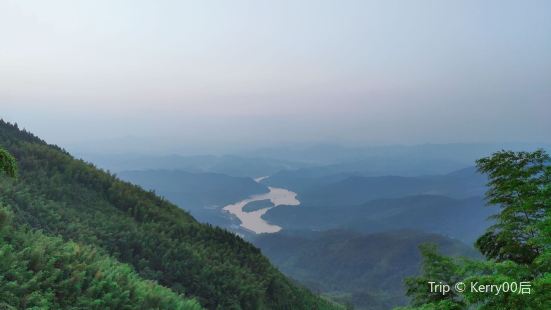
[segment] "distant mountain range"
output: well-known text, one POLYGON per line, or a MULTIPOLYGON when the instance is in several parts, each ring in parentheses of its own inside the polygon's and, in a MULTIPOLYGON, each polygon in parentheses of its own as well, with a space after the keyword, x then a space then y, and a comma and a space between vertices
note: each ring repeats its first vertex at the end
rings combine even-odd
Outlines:
MULTIPOLYGON (((454 143, 432 144, 402 145, 377 145, 349 146, 331 143, 284 145, 268 148, 254 149, 250 151, 238 153, 246 157, 256 157, 290 161, 307 162, 318 166, 339 165, 345 166, 355 163, 363 163, 364 167, 370 167, 364 170, 376 170, 385 174, 397 174, 390 171, 383 171, 382 167, 393 169, 416 171, 425 170, 424 174, 433 173, 444 173, 470 165, 477 159, 503 149, 516 150, 530 150, 542 147, 551 150, 551 145, 539 143, 522 143, 506 142, 504 143, 454 143)), ((408 175, 403 173, 396 173, 400 175, 408 175)))
MULTIPOLYGON (((336 144, 290 145, 283 145, 276 148, 264 148, 238 152, 234 152, 229 155, 149 155, 137 152, 129 153, 96 153, 88 147, 80 148, 79 156, 88 161, 93 162, 101 168, 116 172, 127 170, 143 170, 174 169, 192 172, 206 172, 221 173, 234 176, 258 177, 275 174, 283 170, 289 172, 294 170, 301 176, 306 177, 318 174, 330 175, 344 173, 365 176, 386 176, 390 175, 411 176, 434 174, 444 174, 471 165, 477 159, 502 149, 521 150, 529 150, 541 147, 551 150, 551 145, 523 143, 511 143, 461 144, 450 144, 397 145, 349 147, 336 144)), ((147 140, 138 140, 137 143, 142 146, 148 144, 147 140)))
POLYGON ((449 174, 413 177, 393 176, 370 177, 358 176, 352 176, 336 182, 299 191, 299 197, 303 203, 309 205, 313 204, 322 205, 351 205, 364 203, 375 199, 392 198, 396 198, 413 195, 438 195, 456 198, 464 198, 476 196, 483 196, 486 189, 486 178, 476 172, 475 168, 467 168, 449 174))
POLYGON ((170 155, 160 156, 133 154, 106 155, 86 153, 81 156, 85 159, 93 162, 101 168, 116 172, 138 170, 177 170, 198 173, 218 173, 233 176, 251 177, 255 178, 270 175, 282 170, 291 170, 311 166, 302 162, 297 162, 264 158, 236 156, 232 155, 219 156, 209 155, 186 156, 178 155, 170 155))
POLYGON ((485 207, 481 198, 477 197, 462 199, 455 199, 443 196, 425 195, 418 195, 399 198, 374 200, 360 205, 352 206, 302 206, 297 208, 283 206, 269 210, 263 217, 269 222, 280 226, 286 229, 297 229, 324 230, 341 228, 370 233, 388 231, 398 229, 415 229, 444 235, 456 238, 470 244, 492 223, 487 220, 493 211, 485 207))
POLYGON ((415 229, 447 235, 471 243, 490 223, 486 220, 491 214, 491 210, 484 207, 483 195, 486 189, 486 178, 478 173, 471 167, 443 175, 411 177, 392 176, 372 177, 338 175, 301 177, 283 172, 261 182, 273 186, 286 186, 297 191, 301 204, 300 208, 282 207, 275 208, 265 213, 264 218, 270 222, 288 229, 307 229, 318 230, 343 228, 366 232, 386 231, 396 229, 415 229))
POLYGON ((392 175, 380 176, 365 176, 358 172, 348 172, 332 173, 326 169, 318 168, 301 169, 292 171, 282 171, 262 181, 265 185, 285 187, 297 192, 304 203, 314 203, 327 205, 336 204, 360 204, 373 199, 386 198, 395 198, 407 195, 423 194, 442 195, 459 198, 475 196, 482 196, 485 190, 486 178, 476 172, 474 166, 454 171, 450 173, 437 175, 425 175, 410 177, 392 175))

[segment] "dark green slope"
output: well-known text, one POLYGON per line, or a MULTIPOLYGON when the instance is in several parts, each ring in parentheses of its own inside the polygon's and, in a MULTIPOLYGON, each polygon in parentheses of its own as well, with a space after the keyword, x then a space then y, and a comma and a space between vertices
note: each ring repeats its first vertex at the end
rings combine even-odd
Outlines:
POLYGON ((313 309, 334 308, 335 306, 294 285, 273 267, 257 248, 230 233, 220 229, 197 223, 189 214, 155 195, 123 181, 80 160, 76 160, 60 148, 49 145, 31 134, 20 130, 16 126, 0 121, 0 144, 17 158, 20 171, 19 178, 15 181, 0 179, 0 201, 13 209, 15 222, 43 230, 46 234, 62 236, 66 240, 98 246, 122 262, 130 264, 144 278, 154 280, 178 293, 195 298, 205 307, 213 309, 313 309))
POLYGON ((10 213, 5 207, 0 207, 0 309, 59 309, 63 308, 80 309, 176 309, 197 310, 202 308, 197 302, 183 298, 174 292, 151 281, 142 280, 128 265, 122 264, 91 247, 63 241, 59 238, 46 236, 40 232, 30 231, 24 226, 11 224, 10 213))

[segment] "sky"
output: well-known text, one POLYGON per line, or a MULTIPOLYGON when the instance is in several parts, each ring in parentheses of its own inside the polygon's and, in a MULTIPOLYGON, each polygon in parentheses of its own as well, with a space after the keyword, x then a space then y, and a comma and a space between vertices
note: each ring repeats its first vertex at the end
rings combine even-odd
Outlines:
POLYGON ((88 148, 100 152, 155 148, 159 151, 213 150, 241 146, 266 146, 284 143, 333 142, 348 144, 396 144, 494 142, 551 142, 551 1, 461 0, 438 1, 296 0, 169 1, 111 0, 76 1, 0 0, 0 117, 18 124, 51 142, 71 149, 88 148))

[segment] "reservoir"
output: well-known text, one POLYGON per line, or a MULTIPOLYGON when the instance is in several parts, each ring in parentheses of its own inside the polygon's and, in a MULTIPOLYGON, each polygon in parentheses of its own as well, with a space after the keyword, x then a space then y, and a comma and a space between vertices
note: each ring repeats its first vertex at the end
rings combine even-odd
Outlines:
MULTIPOLYGON (((280 226, 270 224, 261 218, 269 209, 284 205, 297 206, 301 203, 296 198, 297 194, 286 189, 273 187, 268 187, 269 192, 264 194, 254 195, 244 200, 226 206, 222 209, 236 216, 241 222, 240 226, 257 234, 264 233, 274 233, 281 230, 280 226), (261 200, 270 200, 274 206, 264 208, 250 212, 243 211, 243 207, 249 203, 255 201, 259 201, 261 200)), ((261 181, 264 178, 257 178, 257 182, 261 181)))

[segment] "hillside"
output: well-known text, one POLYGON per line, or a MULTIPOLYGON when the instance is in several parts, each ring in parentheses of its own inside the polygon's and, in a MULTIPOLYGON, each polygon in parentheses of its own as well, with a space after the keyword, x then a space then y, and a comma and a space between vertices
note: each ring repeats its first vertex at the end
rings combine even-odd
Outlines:
POLYGON ((94 309, 182 309, 191 310, 202 309, 195 300, 186 300, 174 292, 153 282, 142 279, 128 266, 120 263, 93 247, 80 245, 73 242, 65 242, 58 238, 46 236, 40 232, 33 231, 11 223, 11 212, 0 206, 0 275, 0 309, 58 309, 63 308, 94 309))
POLYGON ((28 225, 49 235, 58 235, 65 240, 99 248, 119 261, 130 265, 143 278, 156 281, 177 293, 196 298, 199 303, 208 309, 329 309, 335 306, 293 284, 273 267, 257 248, 231 233, 199 223, 185 211, 147 191, 118 179, 113 175, 97 169, 92 165, 76 159, 58 147, 50 145, 29 133, 21 130, 14 125, 0 121, 0 146, 6 149, 16 157, 20 172, 17 181, 0 178, 0 202, 14 212, 14 225, 28 225))
POLYGON ((271 261, 286 274, 307 285, 312 289, 331 296, 339 301, 351 303, 359 309, 388 309, 407 302, 403 285, 403 278, 419 273, 421 258, 418 249, 419 244, 428 242, 437 244, 443 252, 449 255, 464 255, 474 257, 478 256, 473 249, 456 240, 439 235, 410 230, 395 231, 375 234, 364 234, 343 230, 319 232, 293 231, 260 235, 253 241, 271 261))

